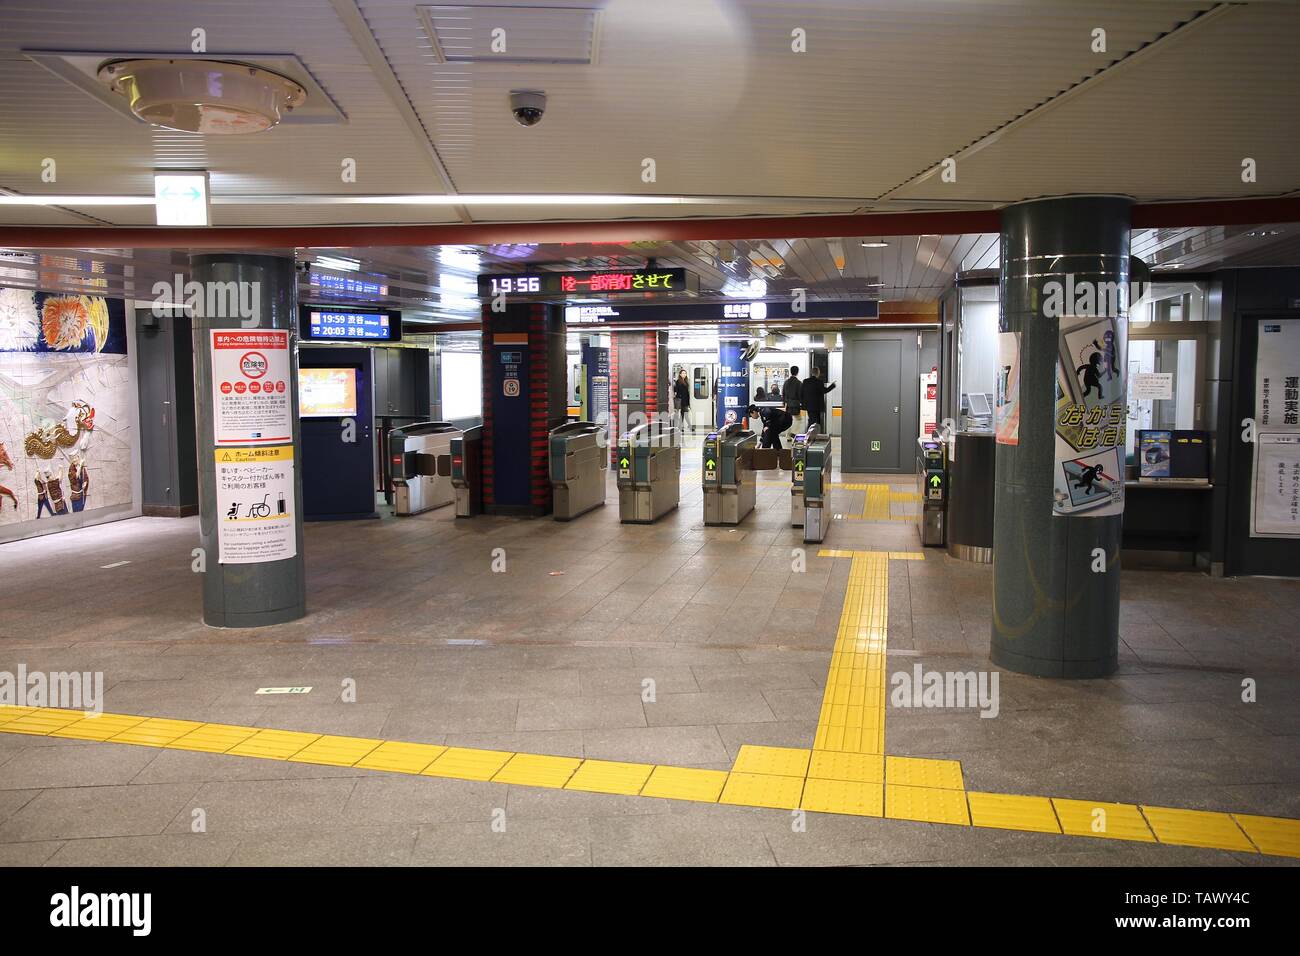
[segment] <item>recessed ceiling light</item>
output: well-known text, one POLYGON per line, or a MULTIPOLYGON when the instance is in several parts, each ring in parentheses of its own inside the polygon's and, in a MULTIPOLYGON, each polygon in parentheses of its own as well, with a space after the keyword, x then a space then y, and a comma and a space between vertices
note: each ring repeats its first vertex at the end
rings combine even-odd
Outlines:
POLYGON ((332 269, 340 271, 358 271, 361 264, 359 260, 350 258, 324 255, 326 256, 317 256, 314 260, 314 265, 323 268, 332 269))
POLYGON ((860 245, 864 248, 888 248, 888 243, 883 241, 871 242, 863 241, 860 245))

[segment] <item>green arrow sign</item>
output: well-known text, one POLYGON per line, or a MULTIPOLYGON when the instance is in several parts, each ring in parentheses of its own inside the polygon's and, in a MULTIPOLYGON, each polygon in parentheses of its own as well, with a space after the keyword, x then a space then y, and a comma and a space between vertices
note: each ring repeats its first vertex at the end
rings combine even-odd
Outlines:
POLYGON ((625 456, 620 459, 620 467, 624 469, 628 468, 629 464, 629 459, 625 456))
POLYGON ((805 467, 805 463, 802 461, 797 461, 795 464, 795 471, 803 471, 805 467))
POLYGON ((930 483, 932 487, 938 487, 941 483, 941 476, 937 474, 933 474, 930 478, 930 483))
POLYGON ((706 460, 705 465, 706 469, 711 470, 715 469, 715 464, 714 459, 710 458, 706 460))

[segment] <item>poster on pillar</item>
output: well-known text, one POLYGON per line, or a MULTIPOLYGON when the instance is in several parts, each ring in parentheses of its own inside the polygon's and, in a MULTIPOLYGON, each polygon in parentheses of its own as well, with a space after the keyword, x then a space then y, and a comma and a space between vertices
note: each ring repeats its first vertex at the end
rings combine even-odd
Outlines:
POLYGON ((294 516, 295 484, 293 445, 282 445, 254 448, 220 448, 214 449, 218 524, 219 564, 247 564, 281 560, 296 556, 296 533, 294 516))
POLYGON ((1255 415, 1256 431, 1253 449, 1253 480, 1251 506, 1251 537, 1300 538, 1300 322, 1293 320, 1259 320, 1255 383, 1255 415))
POLYGON ((999 332, 998 339, 999 367, 996 383, 995 410, 995 440, 999 445, 1018 445, 1020 411, 1019 407, 1020 349, 1020 336, 1018 332, 999 332))
POLYGON ((608 424, 610 403, 610 361, 608 348, 586 344, 581 346, 581 355, 583 382, 581 417, 585 420, 604 425, 608 424))
POLYGON ((214 445, 240 445, 292 441, 292 389, 288 330, 264 330, 214 329, 210 334, 213 406, 214 445))
POLYGON ((1057 365, 1053 510, 1055 515, 1097 517, 1122 514, 1124 505, 1124 451, 1126 410, 1125 377, 1125 325, 1122 317, 1062 316, 1059 321, 1059 351, 1057 365))
POLYGON ((745 418, 749 400, 749 369, 744 357, 746 341, 738 339, 733 340, 725 339, 719 342, 719 378, 717 383, 716 426, 720 428, 745 418))

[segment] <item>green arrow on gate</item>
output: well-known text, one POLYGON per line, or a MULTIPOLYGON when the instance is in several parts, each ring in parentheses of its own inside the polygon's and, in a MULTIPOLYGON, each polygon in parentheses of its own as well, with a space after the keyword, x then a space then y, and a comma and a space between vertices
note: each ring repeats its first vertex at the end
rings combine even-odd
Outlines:
POLYGON ((715 464, 714 459, 710 458, 706 460, 705 465, 706 469, 711 470, 715 469, 715 464))
POLYGON ((625 456, 620 459, 620 467, 623 469, 627 469, 629 465, 629 459, 625 456))
POLYGON ((803 471, 805 467, 805 463, 802 461, 797 461, 795 464, 795 471, 803 471))
POLYGON ((934 487, 938 487, 941 483, 941 476, 937 474, 933 474, 930 478, 930 484, 934 487))

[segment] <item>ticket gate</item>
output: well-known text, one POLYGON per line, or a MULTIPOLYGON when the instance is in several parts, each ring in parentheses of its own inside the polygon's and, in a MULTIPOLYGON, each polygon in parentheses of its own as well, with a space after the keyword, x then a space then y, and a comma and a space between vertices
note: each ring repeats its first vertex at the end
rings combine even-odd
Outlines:
POLYGON ((757 447, 758 436, 754 432, 743 429, 741 423, 736 422, 706 436, 703 446, 702 479, 704 510, 704 524, 708 526, 737 524, 753 510, 756 497, 756 485, 753 468, 753 454, 757 447))
POLYGON ((451 483, 454 491, 456 517, 470 517, 482 514, 482 426, 478 425, 464 430, 459 437, 452 437, 450 444, 451 483))
POLYGON ((917 472, 922 502, 921 511, 918 520, 922 546, 944 546, 946 537, 947 472, 947 442, 924 438, 918 438, 918 453, 917 472))
POLYGON ((452 503, 456 494, 451 482, 451 440, 461 435, 461 430, 448 422, 424 422, 393 429, 388 435, 391 477, 394 491, 395 514, 401 516, 413 515, 452 503))
POLYGON ((678 429, 661 420, 655 420, 641 425, 621 437, 616 456, 620 517, 621 523, 650 523, 678 506, 680 498, 681 449, 678 429))
POLYGON ((830 435, 820 434, 815 423, 806 434, 795 435, 792 453, 791 524, 795 527, 803 527, 805 543, 823 542, 830 519, 828 502, 831 486, 832 448, 830 435))
POLYGON ((602 439, 605 427, 594 422, 579 421, 564 423, 549 433, 549 451, 550 475, 553 487, 553 512, 556 520, 567 521, 605 503, 606 478, 609 456, 602 439))

